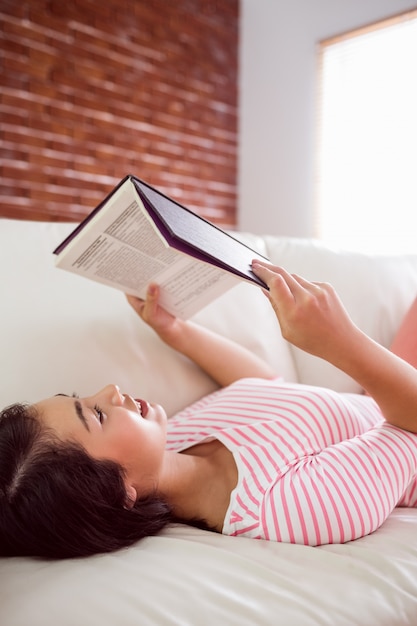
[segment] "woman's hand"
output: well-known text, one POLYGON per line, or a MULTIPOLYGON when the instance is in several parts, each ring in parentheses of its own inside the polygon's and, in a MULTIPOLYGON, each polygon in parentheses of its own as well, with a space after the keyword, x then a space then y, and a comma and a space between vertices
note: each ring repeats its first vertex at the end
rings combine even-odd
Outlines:
POLYGON ((309 282, 295 275, 291 275, 281 268, 254 261, 252 266, 253 271, 266 283, 270 290, 267 294, 278 318, 283 336, 299 348, 325 359, 343 371, 357 381, 379 405, 386 420, 396 426, 417 433, 417 370, 413 367, 374 341, 354 325, 333 288, 325 283, 315 283, 309 282))
POLYGON ((269 286, 269 292, 265 292, 269 299, 278 319, 283 337, 296 346, 307 352, 334 362, 335 358, 340 351, 348 349, 353 337, 358 336, 359 330, 353 323, 333 287, 326 283, 310 282, 294 274, 290 274, 282 268, 254 260, 252 266, 253 272, 269 286))
POLYGON ((134 310, 142 319, 146 323, 153 329, 164 342, 171 344, 174 338, 179 331, 179 327, 182 322, 159 305, 159 300, 160 290, 158 285, 154 284, 149 284, 145 300, 130 295, 126 295, 127 300, 134 310))

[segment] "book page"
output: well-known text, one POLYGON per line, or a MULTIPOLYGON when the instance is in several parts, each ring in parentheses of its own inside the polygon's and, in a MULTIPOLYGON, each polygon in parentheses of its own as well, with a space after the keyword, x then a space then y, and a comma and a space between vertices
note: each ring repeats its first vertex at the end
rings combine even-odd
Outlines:
POLYGON ((220 269, 169 247, 148 215, 129 180, 110 200, 109 204, 100 211, 57 257, 57 266, 139 297, 144 298, 148 284, 153 281, 161 286, 161 305, 173 314, 186 319, 237 283, 239 280, 220 269))

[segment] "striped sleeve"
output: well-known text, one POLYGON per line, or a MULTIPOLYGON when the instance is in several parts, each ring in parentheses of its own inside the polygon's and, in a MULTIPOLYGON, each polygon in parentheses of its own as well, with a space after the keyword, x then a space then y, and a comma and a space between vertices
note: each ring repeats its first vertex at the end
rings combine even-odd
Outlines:
POLYGON ((265 539, 313 546, 330 543, 341 543, 361 537, 375 531, 386 519, 397 504, 417 471, 417 436, 384 423, 362 434, 327 447, 320 452, 297 460, 287 468, 286 472, 266 492, 260 510, 261 533, 265 539))

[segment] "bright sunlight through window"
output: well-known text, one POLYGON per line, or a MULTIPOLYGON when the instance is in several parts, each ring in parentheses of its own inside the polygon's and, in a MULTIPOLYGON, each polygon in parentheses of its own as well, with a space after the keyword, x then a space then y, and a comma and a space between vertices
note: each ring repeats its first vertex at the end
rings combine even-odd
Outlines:
POLYGON ((320 46, 320 86, 318 103, 319 121, 317 184, 317 236, 330 243, 346 248, 368 252, 417 252, 417 10, 359 31, 323 42, 320 46))

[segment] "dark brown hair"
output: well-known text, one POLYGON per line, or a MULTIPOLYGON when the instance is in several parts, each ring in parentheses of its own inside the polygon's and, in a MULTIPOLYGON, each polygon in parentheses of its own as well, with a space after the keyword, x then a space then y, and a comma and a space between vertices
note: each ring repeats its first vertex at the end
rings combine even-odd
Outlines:
POLYGON ((144 537, 156 534, 171 521, 176 521, 167 502, 156 495, 138 499, 133 508, 125 509, 126 495, 123 468, 112 461, 92 459, 80 445, 60 442, 42 426, 33 407, 22 404, 14 404, 0 412, 0 556, 34 556, 50 558, 65 558, 86 556, 98 553, 113 551, 130 545, 144 537))

